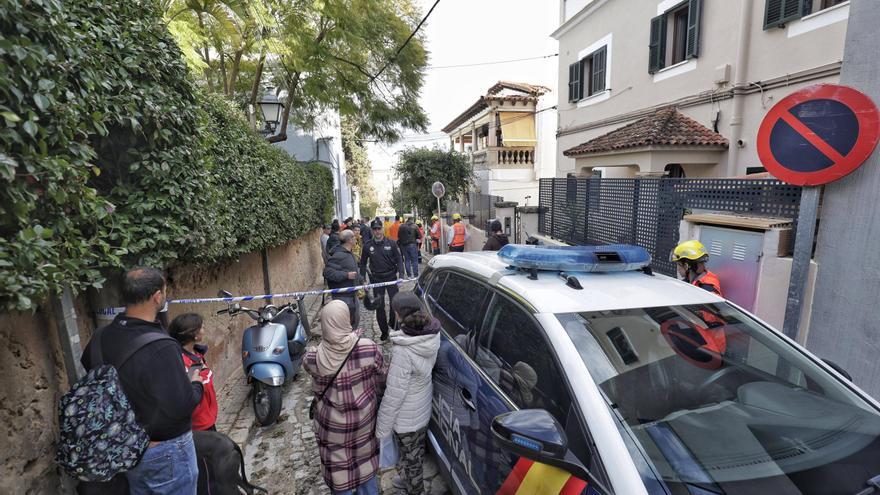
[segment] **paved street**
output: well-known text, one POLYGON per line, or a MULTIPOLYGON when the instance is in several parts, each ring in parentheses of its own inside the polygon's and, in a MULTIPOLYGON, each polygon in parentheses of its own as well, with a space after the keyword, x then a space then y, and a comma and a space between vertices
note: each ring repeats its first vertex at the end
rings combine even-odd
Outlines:
MULTIPOLYGON (((218 429, 230 435, 245 450, 245 462, 248 475, 252 483, 265 487, 273 494, 330 494, 322 478, 314 433, 308 417, 308 409, 311 398, 308 375, 302 371, 293 381, 285 386, 282 412, 278 422, 268 428, 260 428, 255 424, 247 385, 240 370, 221 391, 218 398, 220 409, 218 420, 218 429)), ((425 479, 430 494, 441 494, 449 492, 433 461, 430 457, 425 464, 425 479)), ((320 322, 318 316, 321 298, 312 298, 309 302, 309 314, 314 336, 309 345, 316 345, 320 339, 320 322)), ((365 330, 364 335, 378 341, 379 330, 375 322, 375 312, 362 311, 361 323, 365 330)), ((384 470, 380 475, 382 493, 394 493, 391 483, 395 470, 384 470)), ((390 358, 390 342, 382 346, 386 359, 390 358)))

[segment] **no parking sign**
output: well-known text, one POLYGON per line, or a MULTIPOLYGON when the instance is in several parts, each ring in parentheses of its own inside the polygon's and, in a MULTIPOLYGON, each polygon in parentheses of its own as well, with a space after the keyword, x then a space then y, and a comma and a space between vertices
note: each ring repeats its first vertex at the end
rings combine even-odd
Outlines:
POLYGON ((806 186, 825 184, 840 179, 860 166, 871 154, 877 144, 880 133, 880 115, 872 100, 861 92, 845 86, 826 84, 819 84, 802 89, 782 99, 768 112, 760 126, 757 139, 757 150, 762 163, 771 174, 787 183, 806 186))

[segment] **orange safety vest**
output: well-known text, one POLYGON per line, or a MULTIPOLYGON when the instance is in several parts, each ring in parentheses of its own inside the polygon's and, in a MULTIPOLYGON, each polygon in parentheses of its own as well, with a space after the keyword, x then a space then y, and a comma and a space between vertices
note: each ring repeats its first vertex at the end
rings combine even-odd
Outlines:
POLYGON ((454 235, 450 246, 455 247, 464 246, 465 242, 466 227, 460 222, 455 222, 453 226, 454 235))
POLYGON ((691 284, 714 293, 724 298, 719 278, 712 272, 706 271, 695 279, 691 284))
POLYGON ((395 241, 399 240, 398 239, 400 223, 399 221, 395 221, 390 227, 389 230, 388 237, 395 241))

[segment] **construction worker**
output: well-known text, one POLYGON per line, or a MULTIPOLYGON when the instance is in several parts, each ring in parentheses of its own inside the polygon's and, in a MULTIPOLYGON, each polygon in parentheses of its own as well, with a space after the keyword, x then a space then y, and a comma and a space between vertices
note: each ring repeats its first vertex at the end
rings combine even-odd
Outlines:
POLYGON ((441 224, 437 215, 433 215, 431 218, 432 222, 431 228, 429 232, 431 240, 431 253, 434 255, 438 255, 440 254, 441 224))
POLYGON ((399 230, 401 223, 401 219, 400 215, 395 215, 395 219, 389 228, 387 237, 391 238, 395 242, 399 240, 399 230))
POLYGON ((456 212, 453 216, 452 236, 451 234, 449 242, 449 252, 464 252, 465 244, 469 237, 467 230, 463 223, 461 223, 461 214, 456 212))
POLYGON ((706 268, 706 263, 709 259, 709 255, 704 245, 696 240, 691 240, 680 243, 674 250, 670 260, 676 263, 679 277, 687 282, 723 297, 720 281, 717 276, 706 268))

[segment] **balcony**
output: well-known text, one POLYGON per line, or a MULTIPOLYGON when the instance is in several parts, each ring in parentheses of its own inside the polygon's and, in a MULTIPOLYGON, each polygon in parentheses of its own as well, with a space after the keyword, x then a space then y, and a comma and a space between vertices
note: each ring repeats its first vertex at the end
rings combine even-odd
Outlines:
POLYGON ((472 162, 474 170, 480 170, 504 168, 511 169, 524 168, 522 169, 533 168, 535 161, 535 147, 487 147, 489 148, 479 150, 472 153, 472 162))

